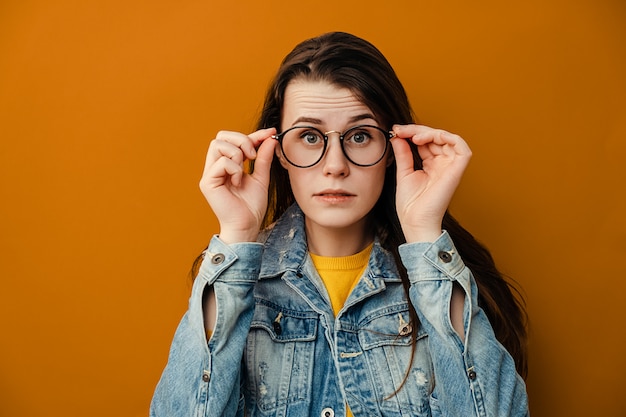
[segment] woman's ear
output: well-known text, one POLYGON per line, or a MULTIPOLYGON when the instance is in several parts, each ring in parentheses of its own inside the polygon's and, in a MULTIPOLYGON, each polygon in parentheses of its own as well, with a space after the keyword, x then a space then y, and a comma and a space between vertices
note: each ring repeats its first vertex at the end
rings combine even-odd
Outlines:
POLYGON ((280 144, 278 144, 275 148, 275 154, 277 157, 280 163, 283 168, 287 169, 289 164, 286 160, 282 152, 282 150, 280 144))
POLYGON ((387 157, 386 158, 386 168, 388 168, 392 165, 395 160, 394 151, 393 153, 393 148, 391 148, 388 153, 387 157))

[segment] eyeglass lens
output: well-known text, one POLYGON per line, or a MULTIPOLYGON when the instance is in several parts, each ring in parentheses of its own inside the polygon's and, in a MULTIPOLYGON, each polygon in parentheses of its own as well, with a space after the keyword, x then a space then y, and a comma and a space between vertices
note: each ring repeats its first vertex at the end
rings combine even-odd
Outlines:
MULTIPOLYGON (((354 127, 349 129, 341 135, 341 146, 346 157, 353 163, 360 166, 372 166, 382 159, 386 151, 389 134, 376 126, 363 125, 354 127)), ((323 132, 316 128, 308 126, 297 126, 287 130, 281 134, 281 146, 284 156, 291 164, 301 167, 308 167, 314 165, 321 160, 328 145, 328 141, 323 132)))

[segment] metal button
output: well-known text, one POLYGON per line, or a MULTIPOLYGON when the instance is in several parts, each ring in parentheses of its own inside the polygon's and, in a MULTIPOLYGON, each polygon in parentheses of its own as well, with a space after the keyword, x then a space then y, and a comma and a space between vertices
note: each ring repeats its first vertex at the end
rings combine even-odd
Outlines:
POLYGON ((452 261, 452 255, 448 252, 444 251, 440 251, 438 254, 439 258, 445 263, 448 263, 452 261))
POLYGON ((475 380, 477 376, 475 371, 474 370, 470 370, 468 373, 468 375, 469 379, 473 381, 474 380, 475 380))
POLYGON ((281 335, 282 331, 282 327, 280 323, 276 321, 274 321, 273 324, 273 328, 276 335, 281 335))
POLYGON ((202 379, 205 382, 209 382, 210 380, 210 372, 208 370, 204 370, 203 372, 202 379))
POLYGON ((224 262, 225 258, 224 254, 220 253, 216 253, 218 254, 214 254, 211 259, 211 263, 216 265, 221 263, 224 262))
POLYGON ((321 417, 334 417, 334 411, 332 408, 326 407, 328 408, 324 408, 321 413, 321 417))
POLYGON ((405 321, 401 313, 398 313, 399 323, 399 327, 398 332, 400 336, 405 336, 411 333, 412 332, 412 328, 411 324, 405 321))
POLYGON ((405 324, 399 328, 399 334, 400 336, 404 336, 409 335, 412 331, 412 326, 409 324, 405 324))

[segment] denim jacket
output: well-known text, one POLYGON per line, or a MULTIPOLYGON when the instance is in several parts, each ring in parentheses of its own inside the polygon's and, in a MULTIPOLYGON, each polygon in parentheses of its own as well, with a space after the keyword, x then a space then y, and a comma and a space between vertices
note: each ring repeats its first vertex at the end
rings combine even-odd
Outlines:
POLYGON ((459 257, 446 231, 433 243, 404 244, 400 248, 401 259, 410 277, 410 301, 406 295, 392 255, 375 242, 367 268, 339 313, 334 316, 326 290, 308 255, 302 211, 294 204, 269 232, 264 243, 246 243, 227 245, 213 236, 193 287, 188 309, 175 333, 168 362, 155 391, 150 412, 151 417, 229 416, 344 417, 347 403, 354 416, 527 416, 528 412, 525 384, 516 372, 513 359, 497 340, 485 314, 477 305, 477 288, 471 273, 459 257), (449 309, 453 282, 459 283, 465 292, 464 320, 465 342, 452 328, 449 309), (217 303, 217 320, 212 336, 207 343, 204 327, 202 299, 206 286, 213 286, 217 303), (409 315, 409 302, 413 303, 419 318, 415 347, 409 315))

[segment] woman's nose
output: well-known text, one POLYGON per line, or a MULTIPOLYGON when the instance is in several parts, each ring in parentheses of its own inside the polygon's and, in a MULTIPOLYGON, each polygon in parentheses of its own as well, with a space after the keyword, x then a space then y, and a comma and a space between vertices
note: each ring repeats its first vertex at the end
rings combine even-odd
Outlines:
POLYGON ((326 153, 322 159, 324 175, 330 175, 345 176, 349 175, 349 162, 344 153, 341 147, 341 143, 338 132, 328 132, 328 143, 326 153))

